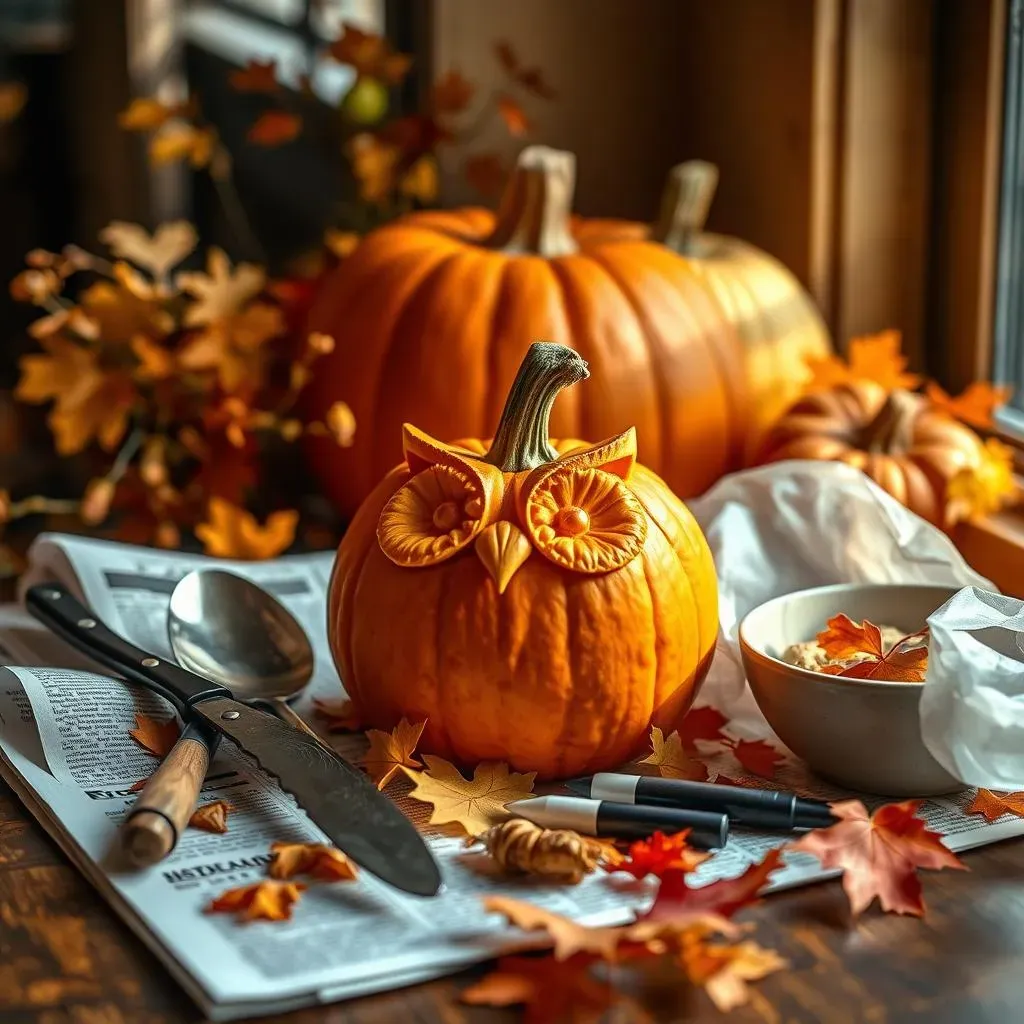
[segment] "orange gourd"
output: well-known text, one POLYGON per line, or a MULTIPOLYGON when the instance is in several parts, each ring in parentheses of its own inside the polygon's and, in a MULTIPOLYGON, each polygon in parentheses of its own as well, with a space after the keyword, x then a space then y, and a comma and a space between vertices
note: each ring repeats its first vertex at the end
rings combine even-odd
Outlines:
POLYGON ((636 434, 632 428, 598 445, 548 439, 549 416, 557 391, 588 376, 587 365, 576 352, 558 344, 536 343, 529 349, 511 390, 492 444, 476 440, 444 445, 409 424, 404 428, 405 463, 390 472, 360 507, 339 547, 329 593, 328 632, 336 665, 361 722, 389 730, 402 718, 427 721, 421 748, 466 764, 495 759, 548 780, 619 766, 645 745, 652 723, 670 731, 686 712, 711 663, 718 626, 716 575, 707 542, 687 508, 657 476, 636 462, 636 434))
POLYGON ((892 496, 925 519, 946 529, 952 525, 946 488, 960 470, 980 466, 985 448, 975 433, 917 395, 900 389, 889 391, 871 380, 857 380, 807 395, 791 406, 765 437, 757 461, 763 463, 792 459, 838 460, 861 470, 892 496))
POLYGON ((693 496, 742 463, 747 417, 742 349, 738 334, 693 264, 660 245, 638 238, 615 237, 570 216, 575 170, 573 155, 533 146, 522 152, 497 216, 481 208, 413 213, 374 231, 329 275, 309 314, 308 330, 327 332, 338 341, 333 353, 318 362, 316 377, 305 393, 310 418, 320 418, 334 401, 343 400, 352 408, 358 426, 354 445, 347 450, 315 438, 310 440, 310 459, 325 492, 344 515, 350 515, 384 473, 401 458, 401 425, 410 420, 435 437, 483 436, 491 427, 531 337, 572 344, 589 363, 593 376, 588 394, 568 397, 552 414, 556 437, 605 437, 636 425, 640 458, 682 496, 693 496))

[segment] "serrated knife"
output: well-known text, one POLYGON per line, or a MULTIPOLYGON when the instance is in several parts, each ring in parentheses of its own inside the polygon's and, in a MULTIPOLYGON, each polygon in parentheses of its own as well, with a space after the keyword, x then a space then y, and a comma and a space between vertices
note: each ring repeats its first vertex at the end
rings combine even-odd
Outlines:
POLYGON ((86 655, 129 680, 154 691, 173 703, 185 722, 195 722, 227 737, 256 759, 261 768, 277 778, 330 840, 356 863, 384 881, 415 895, 433 896, 442 884, 438 865, 418 831, 392 801, 382 793, 355 767, 308 735, 268 713, 234 699, 228 689, 137 648, 101 622, 96 615, 59 584, 40 584, 27 589, 25 605, 33 616, 86 655))

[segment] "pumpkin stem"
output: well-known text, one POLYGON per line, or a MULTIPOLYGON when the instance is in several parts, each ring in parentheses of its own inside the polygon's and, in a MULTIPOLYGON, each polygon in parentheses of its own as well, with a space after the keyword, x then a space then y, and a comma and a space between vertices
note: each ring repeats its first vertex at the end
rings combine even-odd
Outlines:
POLYGON ((506 472, 515 473, 536 468, 557 459, 558 455, 549 443, 549 419, 554 400, 562 389, 587 378, 589 370, 585 361, 573 350, 560 344, 549 342, 536 342, 530 346, 509 392, 491 447, 482 460, 506 472))
POLYGON ((679 164, 671 169, 663 192, 659 215, 651 230, 650 238, 684 255, 695 255, 697 238, 703 230, 718 182, 718 168, 707 161, 692 160, 679 164))
POLYGON ((863 449, 873 454, 901 455, 907 452, 912 445, 914 423, 922 403, 920 396, 902 389, 896 389, 890 393, 877 414, 864 428, 862 444, 863 449))
POLYGON ((507 185, 499 208, 495 230, 485 244, 491 248, 512 254, 531 254, 550 258, 575 253, 578 247, 570 229, 570 221, 575 180, 575 156, 571 153, 537 145, 527 147, 519 154, 516 167, 507 185))

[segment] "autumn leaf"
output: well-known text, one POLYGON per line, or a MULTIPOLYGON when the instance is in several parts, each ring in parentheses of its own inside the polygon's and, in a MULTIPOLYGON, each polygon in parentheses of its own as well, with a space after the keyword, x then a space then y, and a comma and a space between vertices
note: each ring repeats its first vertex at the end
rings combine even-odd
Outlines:
POLYGON ((237 913, 242 920, 286 920, 291 918, 292 908, 306 887, 303 883, 298 883, 266 880, 253 884, 228 890, 217 897, 206 907, 206 912, 237 913))
POLYGON ((201 830, 221 834, 228 832, 227 815, 233 809, 230 804, 222 800, 217 800, 201 806, 192 814, 188 822, 189 826, 201 830))
POLYGON ((252 264, 241 263, 233 267, 225 252, 217 247, 211 247, 208 253, 206 272, 180 272, 176 278, 176 284, 182 290, 194 296, 196 300, 184 313, 183 321, 186 326, 196 326, 212 323, 232 317, 264 287, 266 276, 261 268, 252 264))
POLYGON ((360 235, 352 231, 343 231, 335 229, 328 229, 324 235, 324 244, 331 253, 339 258, 343 258, 352 254, 358 246, 360 241, 360 235))
POLYGON ((374 729, 367 730, 366 736, 370 744, 369 749, 363 760, 363 765, 367 772, 377 785, 378 790, 383 790, 391 779, 397 774, 402 766, 415 769, 422 768, 421 762, 412 756, 416 748, 425 726, 425 721, 412 726, 404 717, 390 733, 374 729))
POLYGON ((904 682, 920 682, 924 680, 927 667, 928 649, 926 645, 906 647, 908 643, 927 635, 927 629, 905 636, 892 645, 888 652, 884 652, 880 628, 867 620, 858 624, 843 613, 828 620, 826 629, 817 635, 817 642, 829 658, 840 661, 866 654, 865 658, 845 667, 836 665, 826 666, 824 673, 843 677, 904 682))
POLYGON ((463 174, 469 185, 486 198, 493 199, 500 195, 509 172, 500 156, 494 153, 484 153, 471 156, 466 159, 463 166, 463 174))
POLYGON ((482 902, 486 911, 501 914, 513 925, 525 931, 543 930, 552 938, 555 959, 561 961, 567 960, 577 953, 589 953, 605 959, 612 959, 619 944, 624 939, 624 929, 620 927, 589 927, 583 926, 563 916, 526 902, 501 896, 484 897, 482 902))
POLYGON ((470 82, 458 71, 453 69, 447 72, 434 82, 431 94, 431 104, 434 111, 439 114, 458 114, 464 111, 470 104, 476 91, 475 86, 470 82))
POLYGON ((330 57, 339 63, 348 65, 355 70, 357 76, 377 79, 389 85, 395 85, 401 82, 412 66, 412 57, 392 50, 390 44, 381 36, 363 31, 351 23, 344 22, 341 37, 331 43, 328 53, 330 57))
POLYGON ((194 168, 199 169, 208 166, 211 162, 217 142, 217 137, 213 128, 199 128, 184 122, 169 122, 150 138, 148 150, 150 164, 157 167, 185 160, 194 168))
POLYGON ((244 67, 234 70, 229 76, 228 81, 230 86, 237 91, 242 92, 275 93, 279 88, 276 61, 272 59, 265 62, 249 59, 244 67))
POLYGON ((791 850, 809 853, 818 858, 823 867, 843 869, 842 883, 855 917, 865 910, 877 895, 883 910, 920 916, 925 912, 920 881, 915 871, 918 867, 936 870, 947 868, 966 870, 966 866, 943 844, 941 835, 928 830, 925 823, 914 814, 922 801, 913 800, 881 806, 870 817, 864 804, 856 799, 830 804, 832 812, 840 821, 837 825, 811 831, 789 846, 791 850))
POLYGON ((141 713, 135 713, 136 728, 130 731, 130 735, 138 744, 151 753, 159 757, 165 757, 172 749, 180 734, 180 729, 177 721, 173 718, 158 720, 141 713))
POLYGON ((28 99, 28 91, 23 83, 15 81, 0 82, 0 123, 7 123, 16 119, 23 109, 28 99))
POLYGON ((851 339, 848 348, 848 358, 846 362, 834 355, 821 359, 812 359, 807 362, 813 376, 808 388, 815 389, 828 388, 840 383, 861 379, 872 380, 889 390, 901 389, 915 389, 922 379, 917 375, 904 372, 908 361, 901 353, 902 342, 900 332, 889 330, 878 334, 851 339))
POLYGON ((604 865, 606 872, 622 871, 629 873, 639 880, 651 874, 661 879, 668 871, 686 873, 694 870, 710 857, 710 853, 695 851, 687 845, 688 829, 667 837, 662 832, 655 832, 650 838, 631 843, 626 858, 617 863, 604 865))
POLYGON ((709 705, 700 707, 691 709, 685 716, 678 730, 678 734, 684 750, 691 754, 697 752, 696 741, 720 741, 725 739, 721 729, 729 721, 720 711, 709 705))
POLYGON ((923 682, 926 677, 928 658, 928 650, 926 646, 904 648, 902 641, 897 644, 881 659, 861 661, 847 667, 835 674, 842 677, 878 680, 892 682, 923 682))
POLYGON ((1024 792, 1006 793, 998 794, 986 789, 979 788, 972 803, 966 808, 965 813, 974 815, 979 814, 984 816, 991 823, 1008 814, 1024 818, 1024 792))
POLYGON ((550 957, 511 956, 499 958, 495 969, 480 980, 462 991, 460 1001, 467 1004, 502 1007, 524 1005, 524 1024, 565 1024, 597 1024, 618 998, 610 983, 592 977, 588 970, 593 959, 581 956, 560 962, 550 957))
POLYGON ((637 763, 642 764, 650 764, 657 767, 661 776, 669 778, 684 779, 692 781, 707 781, 707 767, 699 762, 691 760, 684 751, 681 739, 677 732, 673 732, 666 738, 660 728, 653 726, 651 730, 651 738, 652 753, 637 763))
POLYGON ((495 44, 495 53, 502 68, 511 79, 525 89, 531 92, 540 98, 550 100, 555 98, 556 94, 544 78, 543 74, 539 68, 524 68, 510 43, 503 40, 495 44))
POLYGON ((140 97, 132 100, 128 107, 118 115, 118 122, 123 129, 133 131, 150 131, 160 127, 170 119, 179 115, 181 109, 176 105, 165 104, 153 98, 140 97))
POLYGON ((688 921, 701 914, 710 914, 729 919, 740 909, 754 902, 771 874, 782 866, 782 852, 772 848, 760 862, 751 866, 737 878, 719 880, 699 887, 692 887, 687 884, 685 871, 668 871, 662 878, 654 903, 648 912, 640 916, 637 920, 667 924, 680 920, 688 921))
POLYGON ((841 613, 827 620, 825 630, 817 634, 816 641, 829 658, 840 660, 849 658, 860 653, 866 653, 880 659, 884 654, 880 628, 867 620, 861 623, 855 622, 845 614, 841 613))
POLYGON ((437 756, 427 754, 422 756, 428 770, 421 772, 413 771, 403 766, 401 770, 412 779, 415 785, 409 796, 415 799, 433 804, 434 809, 429 820, 434 825, 453 823, 460 825, 469 835, 478 835, 507 817, 505 804, 532 794, 535 772, 521 773, 509 772, 508 766, 502 763, 482 763, 478 765, 471 780, 465 779, 452 764, 437 756))
POLYGON ((439 179, 436 161, 430 155, 425 155, 417 160, 402 177, 399 183, 399 190, 401 194, 425 204, 435 201, 438 195, 439 187, 439 179))
POLYGON ((195 535, 203 544, 205 554, 215 557, 259 560, 271 558, 279 554, 293 543, 299 512, 292 510, 282 510, 271 514, 262 527, 251 513, 221 498, 211 497, 208 505, 207 520, 196 525, 195 535))
POLYGON ((359 183, 360 198, 367 202, 379 204, 385 201, 394 189, 398 164, 401 153, 396 145, 383 142, 375 136, 364 132, 356 135, 349 142, 348 150, 353 174, 359 183))
POLYGON ((249 142, 266 147, 274 147, 282 145, 295 139, 302 130, 302 119, 297 115, 286 111, 276 110, 269 110, 260 115, 248 131, 246 137, 249 142))
POLYGON ((746 982, 757 980, 788 966, 788 961, 773 951, 764 948, 751 940, 732 945, 707 942, 707 936, 696 931, 684 937, 678 959, 691 983, 703 987, 718 1010, 724 1013, 748 1003, 749 993, 746 982))
POLYGON ((195 228, 188 221, 178 221, 161 224, 152 235, 139 225, 120 221, 114 221, 99 232, 99 237, 110 249, 114 256, 124 259, 149 272, 156 278, 162 278, 194 250, 198 240, 195 228))
POLYGON ((951 396, 935 382, 928 382, 925 391, 927 399, 935 406, 948 414, 979 430, 987 430, 992 428, 994 410, 1008 403, 1013 390, 1008 386, 997 386, 985 381, 972 382, 960 395, 951 396))
POLYGON ((519 137, 527 135, 531 129, 531 125, 519 103, 511 96, 505 94, 499 96, 497 100, 497 109, 509 132, 512 136, 519 137))
POLYGON ((783 762, 784 758, 775 748, 765 741, 761 740, 754 741, 740 740, 731 745, 731 752, 736 759, 747 771, 764 778, 773 778, 778 765, 783 762))
POLYGON ((1011 448, 994 438, 989 438, 985 442, 980 461, 977 465, 962 468, 947 485, 947 498, 950 504, 950 517, 952 521, 983 518, 1000 510, 1009 502, 1019 497, 1019 490, 1014 473, 1014 454, 1011 448))
POLYGON ((350 699, 328 700, 313 698, 314 709, 318 717, 327 720, 327 732, 356 732, 361 731, 362 726, 353 703, 350 699))
POLYGON ((354 863, 341 851, 334 847, 322 844, 309 844, 274 842, 271 846, 272 860, 268 869, 270 876, 276 879, 289 879, 298 874, 307 874, 325 881, 354 880, 357 876, 357 869, 354 863))

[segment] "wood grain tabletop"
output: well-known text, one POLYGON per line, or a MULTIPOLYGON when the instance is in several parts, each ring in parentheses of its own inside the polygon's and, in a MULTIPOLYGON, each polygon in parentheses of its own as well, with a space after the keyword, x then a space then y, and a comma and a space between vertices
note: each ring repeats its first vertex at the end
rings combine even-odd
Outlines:
MULTIPOLYGON (((735 1022, 857 1024, 893 1024, 904 1021, 934 1024, 1020 1024, 1024 1017, 1024 843, 1019 838, 963 854, 969 872, 923 872, 928 913, 924 920, 884 914, 873 908, 854 924, 838 881, 827 882, 773 895, 740 914, 737 920, 753 924, 756 939, 789 959, 791 967, 756 984, 750 1004, 727 1017, 735 1022)), ((0 782, 0 1021, 7 1024, 191 1024, 205 1018, 164 969, 72 866, 5 785, 0 782)), ((520 1011, 465 1007, 458 1003, 459 992, 485 972, 482 967, 441 980, 376 996, 258 1020, 305 1024, 494 1024, 520 1020, 520 1011)), ((659 976, 630 991, 648 1012, 610 1010, 604 1021, 708 1022, 725 1020, 704 994, 670 977, 659 976)))

